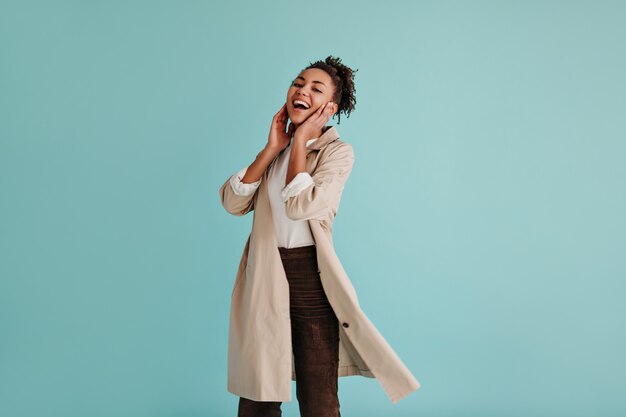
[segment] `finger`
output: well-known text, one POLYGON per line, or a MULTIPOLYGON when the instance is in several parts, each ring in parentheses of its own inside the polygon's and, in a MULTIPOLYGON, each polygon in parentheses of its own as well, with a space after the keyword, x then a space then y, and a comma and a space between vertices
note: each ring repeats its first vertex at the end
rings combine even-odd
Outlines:
POLYGON ((326 102, 324 105, 323 103, 320 107, 314 114, 316 121, 318 121, 322 120, 324 116, 328 106, 326 102))
POLYGON ((287 116, 287 110, 285 105, 284 105, 278 115, 278 119, 281 123, 286 122, 287 116))
POLYGON ((325 110, 323 114, 323 120, 324 120, 323 124, 326 124, 329 120, 332 115, 333 111, 332 102, 331 102, 327 104, 325 110))
POLYGON ((287 103, 285 102, 278 111, 275 115, 276 116, 277 116, 283 113, 286 109, 286 105, 287 103))
POLYGON ((329 116, 330 111, 332 111, 332 108, 331 103, 333 102, 330 102, 326 104, 325 103, 323 111, 321 114, 320 113, 319 120, 323 120, 328 118, 329 116))
POLYGON ((332 104, 332 100, 331 102, 328 102, 324 110, 324 114, 331 113, 333 108, 332 104))

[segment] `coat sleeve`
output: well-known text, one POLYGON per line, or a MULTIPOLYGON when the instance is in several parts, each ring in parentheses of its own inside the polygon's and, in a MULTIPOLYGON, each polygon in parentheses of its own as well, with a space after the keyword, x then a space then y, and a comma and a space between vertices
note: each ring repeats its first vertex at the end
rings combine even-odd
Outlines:
POLYGON ((222 206, 231 214, 238 216, 242 216, 254 209, 254 198, 263 179, 263 176, 256 182, 247 184, 241 183, 241 179, 245 174, 247 167, 229 177, 220 188, 219 192, 222 206))
POLYGON ((243 183, 242 180, 245 175, 247 171, 248 167, 245 167, 238 172, 230 177, 230 183, 236 195, 245 196, 250 195, 256 191, 260 185, 261 179, 255 182, 251 183, 243 183))
POLYGON ((324 219, 330 215, 334 218, 338 210, 341 195, 347 180, 352 170, 355 158, 353 148, 349 143, 343 142, 341 146, 334 148, 314 172, 308 185, 296 193, 285 192, 286 200, 285 200, 287 216, 293 220, 324 219))

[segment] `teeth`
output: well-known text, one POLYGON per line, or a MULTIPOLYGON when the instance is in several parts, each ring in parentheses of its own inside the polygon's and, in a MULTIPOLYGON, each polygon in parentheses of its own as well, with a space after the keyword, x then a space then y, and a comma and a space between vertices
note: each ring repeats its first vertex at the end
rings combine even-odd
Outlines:
POLYGON ((299 103, 304 105, 308 110, 309 106, 307 103, 300 100, 295 100, 293 103, 294 105, 299 103))

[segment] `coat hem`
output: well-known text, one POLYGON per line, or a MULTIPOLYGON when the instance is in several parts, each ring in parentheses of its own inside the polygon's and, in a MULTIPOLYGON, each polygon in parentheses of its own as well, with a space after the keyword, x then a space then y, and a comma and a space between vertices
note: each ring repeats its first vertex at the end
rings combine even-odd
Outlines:
POLYGON ((264 401, 287 402, 292 402, 291 389, 289 392, 288 396, 282 397, 278 396, 271 399, 269 399, 255 395, 250 394, 246 394, 241 390, 233 385, 227 383, 227 391, 232 394, 238 397, 249 399, 255 401, 264 401))
POLYGON ((394 404, 398 403, 401 400, 406 397, 410 394, 422 387, 419 381, 415 380, 405 389, 394 389, 385 381, 383 381, 383 378, 377 378, 383 389, 387 394, 390 401, 394 404))
POLYGON ((349 376, 358 375, 369 378, 376 378, 369 370, 362 369, 355 365, 346 365, 348 366, 343 366, 339 368, 338 376, 341 377, 349 376))

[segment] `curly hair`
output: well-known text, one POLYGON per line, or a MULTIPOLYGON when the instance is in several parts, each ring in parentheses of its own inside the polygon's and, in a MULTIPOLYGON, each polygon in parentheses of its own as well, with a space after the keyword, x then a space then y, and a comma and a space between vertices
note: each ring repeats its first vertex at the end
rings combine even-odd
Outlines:
POLYGON ((328 73, 333 81, 335 88, 333 101, 338 104, 338 110, 333 116, 337 115, 338 119, 337 123, 340 124, 340 114, 343 113, 349 118, 350 113, 355 109, 356 101, 355 94, 356 90, 354 82, 354 76, 358 69, 354 70, 343 64, 338 57, 329 56, 324 60, 319 60, 310 64, 309 66, 303 69, 303 71, 307 69, 314 68, 322 69, 328 73))

